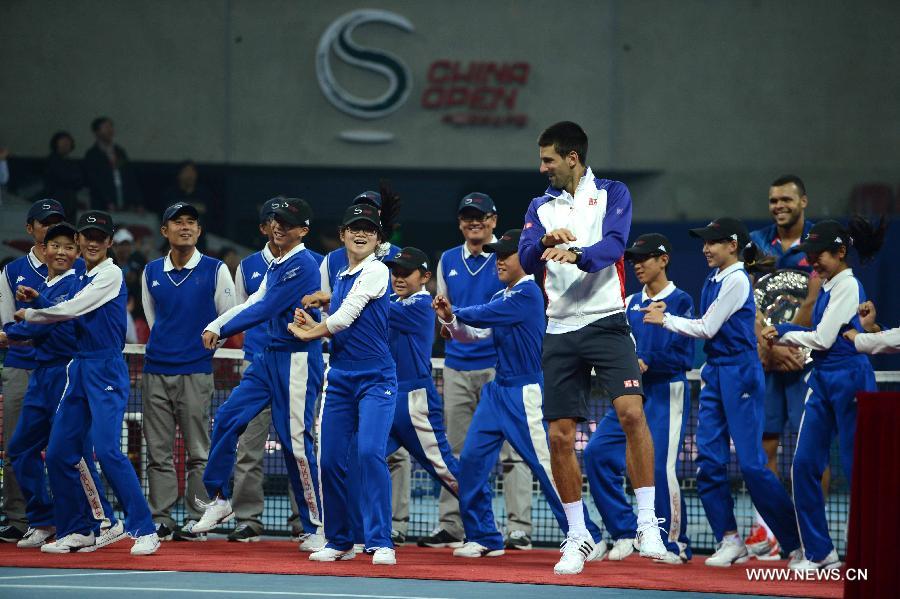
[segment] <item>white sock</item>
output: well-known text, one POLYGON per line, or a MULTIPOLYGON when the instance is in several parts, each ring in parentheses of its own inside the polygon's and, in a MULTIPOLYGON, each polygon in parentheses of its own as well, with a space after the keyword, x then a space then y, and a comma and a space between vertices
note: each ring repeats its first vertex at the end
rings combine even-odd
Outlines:
POLYGON ((742 544, 742 541, 740 537, 737 533, 728 534, 724 535, 723 539, 726 543, 735 544, 742 544))
POLYGON ((569 535, 580 537, 590 537, 585 525, 582 499, 571 503, 563 503, 563 507, 565 512, 569 528, 569 535))
POLYGON ((638 506, 638 516, 637 520, 639 525, 651 523, 656 523, 655 507, 655 487, 649 487, 635 488, 635 494, 638 506))
POLYGON ((228 501, 228 500, 221 497, 217 497, 216 500, 216 504, 219 505, 225 505, 228 501))

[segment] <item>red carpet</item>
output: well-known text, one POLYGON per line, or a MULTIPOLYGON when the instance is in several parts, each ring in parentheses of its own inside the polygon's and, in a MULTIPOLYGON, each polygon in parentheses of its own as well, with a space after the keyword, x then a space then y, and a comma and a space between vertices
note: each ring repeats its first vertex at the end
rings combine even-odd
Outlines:
MULTIPOLYGON (((498 558, 465 559, 452 557, 450 549, 422 549, 405 545, 398 550, 398 566, 372 566, 369 556, 359 556, 353 561, 329 563, 311 562, 288 541, 266 541, 252 544, 234 543, 218 540, 201 543, 165 543, 157 554, 147 557, 132 557, 129 553, 131 542, 127 539, 95 553, 56 555, 45 554, 32 550, 21 550, 10 544, 0 544, 0 565, 14 567, 162 570, 247 573, 320 575, 520 583, 751 594, 797 597, 838 598, 842 596, 842 583, 802 581, 748 581, 745 567, 717 569, 704 566, 701 557, 684 566, 660 565, 634 555, 623 562, 603 561, 589 564, 579 576, 555 576, 552 569, 559 555, 557 551, 543 550, 510 553, 498 558)), ((787 561, 777 562, 773 565, 752 561, 751 568, 785 568, 787 561)))

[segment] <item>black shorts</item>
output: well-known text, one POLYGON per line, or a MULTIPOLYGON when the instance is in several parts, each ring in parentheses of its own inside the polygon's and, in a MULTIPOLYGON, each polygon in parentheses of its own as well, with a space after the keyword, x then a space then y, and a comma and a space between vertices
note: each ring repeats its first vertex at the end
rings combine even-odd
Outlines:
POLYGON ((542 359, 544 375, 544 420, 552 420, 570 418, 583 421, 589 417, 588 402, 590 395, 591 369, 595 371, 601 386, 612 400, 624 395, 643 395, 640 369, 638 364, 634 342, 624 313, 617 313, 601 319, 573 332, 558 334, 546 334, 544 338, 542 359))

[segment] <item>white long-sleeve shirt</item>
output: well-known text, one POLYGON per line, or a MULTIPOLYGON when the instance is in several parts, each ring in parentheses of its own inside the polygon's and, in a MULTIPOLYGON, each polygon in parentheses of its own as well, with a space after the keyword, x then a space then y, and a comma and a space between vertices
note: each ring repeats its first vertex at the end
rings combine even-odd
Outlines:
POLYGON ((102 306, 117 297, 121 290, 123 275, 121 270, 110 257, 108 258, 83 275, 95 278, 70 299, 50 307, 41 309, 26 308, 25 313, 25 321, 38 323, 51 323, 75 319, 102 306))
POLYGON ((372 300, 382 297, 387 291, 390 276, 387 266, 378 260, 375 254, 371 254, 353 269, 346 271, 338 276, 352 276, 358 272, 360 273, 358 277, 337 311, 327 317, 325 323, 330 333, 334 334, 349 328, 362 312, 366 305, 372 300))
POLYGON ((666 313, 663 322, 663 327, 667 330, 690 337, 705 339, 710 339, 717 334, 726 321, 744 305, 750 292, 750 286, 748 278, 738 271, 744 270, 743 262, 737 262, 716 274, 712 279, 716 282, 722 282, 718 295, 700 319, 690 319, 666 313))
POLYGON ((859 333, 854 339, 854 344, 857 350, 861 353, 871 354, 894 353, 900 353, 900 327, 885 330, 877 333, 859 333))
POLYGON ((853 274, 852 269, 847 268, 824 283, 821 292, 829 294, 828 303, 823 313, 820 321, 812 331, 793 331, 787 332, 778 339, 777 343, 783 345, 808 348, 815 351, 826 351, 830 349, 837 339, 842 327, 848 324, 856 316, 860 302, 859 285, 853 274))

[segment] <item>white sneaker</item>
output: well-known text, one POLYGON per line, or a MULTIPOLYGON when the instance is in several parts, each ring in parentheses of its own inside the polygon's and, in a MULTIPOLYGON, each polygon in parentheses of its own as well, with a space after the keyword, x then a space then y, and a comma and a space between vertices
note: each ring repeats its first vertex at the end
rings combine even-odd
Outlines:
POLYGON ((675 565, 679 565, 683 564, 687 562, 686 554, 682 553, 681 554, 677 554, 671 551, 667 551, 665 556, 661 558, 657 558, 652 561, 659 563, 675 565))
POLYGON ((717 551, 711 556, 704 561, 707 566, 720 567, 729 567, 733 564, 738 564, 743 563, 749 560, 750 556, 746 546, 742 540, 732 541, 724 539, 718 545, 717 551))
POLYGON ((476 542, 467 542, 461 547, 454 549, 453 556, 467 558, 494 557, 502 556, 505 552, 504 549, 490 549, 476 542))
POLYGON ((593 541, 590 537, 579 537, 568 535, 561 546, 562 557, 554 567, 554 573, 558 575, 572 575, 580 573, 584 567, 584 562, 597 555, 597 548, 593 541))
POLYGON ((662 529, 660 528, 659 523, 664 522, 663 518, 655 521, 649 522, 638 526, 636 537, 636 544, 639 549, 640 556, 656 559, 662 559, 667 552, 666 547, 663 542, 661 536, 662 529))
POLYGON ((339 550, 328 547, 322 547, 322 548, 310 554, 309 560, 314 561, 327 562, 353 560, 356 556, 356 554, 351 547, 351 549, 344 551, 339 550))
POLYGON ((130 553, 135 556, 150 555, 156 552, 160 546, 160 540, 156 532, 140 536, 135 539, 135 543, 131 549, 130 553))
POLYGON ((805 556, 802 547, 794 550, 789 553, 788 558, 788 568, 795 569, 795 564, 798 564, 800 562, 805 561, 805 556))
POLYGON ((804 559, 796 561, 792 560, 789 564, 789 568, 793 570, 804 570, 808 571, 815 570, 828 570, 840 568, 842 564, 836 551, 832 550, 822 561, 813 561, 808 559, 804 559))
POLYGON ((128 535, 125 532, 123 523, 120 519, 115 525, 102 529, 93 546, 85 548, 82 552, 92 552, 123 539, 128 535))
POLYGON ((636 547, 634 538, 625 538, 614 541, 612 549, 609 552, 607 559, 614 561, 619 561, 623 560, 633 553, 636 547))
POLYGON ((305 533, 301 533, 298 538, 299 544, 298 548, 300 552, 306 552, 310 553, 319 551, 325 547, 326 541, 325 537, 321 534, 305 533))
POLYGON ((197 501, 198 505, 204 507, 204 512, 199 522, 193 525, 191 531, 194 533, 205 533, 210 531, 220 524, 224 523, 233 519, 234 515, 230 500, 219 501, 215 499, 208 503, 197 501))
POLYGON ((37 548, 51 541, 55 535, 55 527, 51 526, 39 527, 35 528, 29 527, 24 536, 17 543, 17 547, 22 548, 37 548))
POLYGON ((375 549, 372 559, 372 565, 397 565, 396 556, 394 548, 380 547, 375 549))
POLYGON ((94 533, 90 532, 87 536, 77 533, 71 533, 53 543, 47 543, 41 546, 41 551, 47 553, 66 553, 75 552, 94 545, 95 541, 94 533))
POLYGON ((354 554, 358 555, 366 552, 366 549, 365 544, 360 543, 358 544, 354 544, 351 550, 352 550, 354 554))

